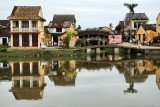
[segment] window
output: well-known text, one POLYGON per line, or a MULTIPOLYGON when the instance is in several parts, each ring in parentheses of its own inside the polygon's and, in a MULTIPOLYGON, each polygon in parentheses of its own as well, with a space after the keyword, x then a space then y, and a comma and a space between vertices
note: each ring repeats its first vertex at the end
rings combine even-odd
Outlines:
POLYGON ((56 28, 56 32, 62 32, 62 28, 56 28))
POLYGON ((29 21, 23 21, 22 24, 22 28, 29 28, 29 21))
POLYGON ((36 21, 32 21, 32 27, 36 28, 37 26, 37 22, 36 21))

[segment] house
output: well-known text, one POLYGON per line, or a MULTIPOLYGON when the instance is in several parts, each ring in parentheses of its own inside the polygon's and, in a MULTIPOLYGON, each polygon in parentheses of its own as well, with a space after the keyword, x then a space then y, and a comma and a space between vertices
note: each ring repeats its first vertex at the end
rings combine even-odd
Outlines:
POLYGON ((10 21, 10 25, 11 43, 11 47, 41 47, 39 46, 45 44, 44 31, 44 24, 45 18, 44 20, 41 6, 15 6, 11 14, 8 18, 10 21))
POLYGON ((10 29, 10 25, 9 20, 0 20, 0 45, 10 45, 8 43, 10 40, 10 33, 9 35, 10 29))
POLYGON ((128 36, 132 34, 134 37, 136 33, 140 26, 140 25, 147 24, 148 24, 149 20, 145 13, 135 13, 133 14, 127 13, 125 17, 124 24, 124 29, 125 33, 124 31, 126 37, 127 36, 128 36))
POLYGON ((152 41, 154 37, 158 36, 158 33, 156 31, 156 24, 143 24, 145 25, 141 25, 137 32, 136 36, 136 40, 140 41, 141 42, 146 41, 147 42, 152 41))
POLYGON ((52 35, 51 36, 50 40, 48 40, 48 43, 53 43, 48 45, 56 46, 60 46, 60 36, 64 34, 67 29, 69 28, 73 30, 75 29, 76 20, 74 15, 70 14, 54 14, 53 19, 46 28, 46 31, 48 35, 52 35))
POLYGON ((20 62, 11 62, 11 66, 12 82, 12 88, 8 91, 12 92, 16 100, 34 100, 43 99, 44 88, 46 85, 44 75, 45 74, 43 66, 42 66, 40 61, 36 62, 38 61, 31 62, 24 61, 20 62))
POLYGON ((160 13, 159 13, 156 20, 156 30, 159 35, 160 35, 160 13))

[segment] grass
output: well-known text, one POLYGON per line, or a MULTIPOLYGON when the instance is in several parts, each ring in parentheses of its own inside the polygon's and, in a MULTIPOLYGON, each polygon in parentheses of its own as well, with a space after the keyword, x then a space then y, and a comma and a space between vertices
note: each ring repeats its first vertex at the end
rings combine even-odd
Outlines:
POLYGON ((0 52, 0 58, 6 57, 10 58, 8 57, 12 57, 15 58, 13 57, 24 58, 34 58, 32 57, 37 58, 41 58, 45 57, 43 58, 58 57, 64 57, 68 56, 67 57, 71 56, 72 57, 76 57, 78 54, 78 58, 79 56, 83 56, 85 54, 82 52, 73 52, 73 50, 71 49, 67 49, 51 50, 40 50, 34 49, 36 50, 31 49, 33 50, 8 50, 5 52, 0 52))

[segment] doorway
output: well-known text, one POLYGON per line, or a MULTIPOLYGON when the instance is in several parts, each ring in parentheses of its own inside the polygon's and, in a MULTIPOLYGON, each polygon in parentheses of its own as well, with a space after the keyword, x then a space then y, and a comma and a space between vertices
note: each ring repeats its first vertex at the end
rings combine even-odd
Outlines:
POLYGON ((3 45, 8 45, 7 42, 7 38, 2 38, 3 45))

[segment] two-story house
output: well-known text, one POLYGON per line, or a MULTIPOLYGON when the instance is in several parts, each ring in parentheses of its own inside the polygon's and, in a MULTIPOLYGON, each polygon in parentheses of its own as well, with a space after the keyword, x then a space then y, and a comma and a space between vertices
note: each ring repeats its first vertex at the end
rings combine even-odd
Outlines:
POLYGON ((76 21, 75 16, 71 14, 72 15, 68 14, 54 14, 52 22, 51 20, 48 26, 46 26, 46 30, 48 34, 50 34, 52 38, 47 42, 51 42, 52 44, 52 46, 59 46, 60 44, 60 37, 68 28, 72 28, 73 30, 75 29, 75 25, 76 21))
POLYGON ((10 40, 10 33, 9 35, 10 29, 9 20, 0 20, 0 45, 9 45, 9 43, 8 43, 10 40))
POLYGON ((145 13, 135 13, 133 14, 127 13, 125 17, 124 24, 124 31, 125 35, 129 35, 128 36, 132 34, 134 37, 136 33, 140 26, 144 24, 148 24, 149 20, 145 13))
POLYGON ((8 18, 10 21, 10 25, 11 43, 11 47, 41 47, 39 46, 45 43, 44 34, 44 24, 45 18, 44 20, 41 6, 15 6, 11 14, 8 18))

